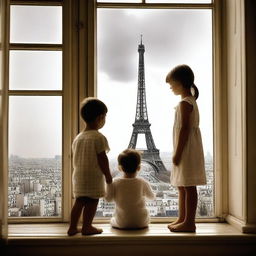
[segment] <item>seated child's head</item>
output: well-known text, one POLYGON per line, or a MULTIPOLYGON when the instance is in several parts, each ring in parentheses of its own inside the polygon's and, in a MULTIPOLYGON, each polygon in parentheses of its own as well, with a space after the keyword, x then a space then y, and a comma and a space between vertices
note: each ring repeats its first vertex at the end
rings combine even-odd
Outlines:
POLYGON ((137 170, 139 170, 141 161, 141 155, 139 151, 132 149, 127 149, 118 155, 118 163, 119 165, 125 173, 130 174, 136 173, 137 170))
POLYGON ((101 118, 105 118, 105 116, 108 110, 106 105, 103 102, 96 98, 92 97, 87 97, 89 98, 85 98, 81 103, 80 113, 82 118, 85 122, 86 124, 90 124, 96 121, 101 117, 101 118))

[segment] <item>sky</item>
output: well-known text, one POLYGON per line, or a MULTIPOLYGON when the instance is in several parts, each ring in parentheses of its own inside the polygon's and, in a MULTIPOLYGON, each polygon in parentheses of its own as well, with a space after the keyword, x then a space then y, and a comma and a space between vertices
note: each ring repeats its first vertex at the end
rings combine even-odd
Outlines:
MULTIPOLYGON (((173 95, 169 87, 165 82, 166 74, 175 66, 183 63, 190 65, 195 74, 195 83, 198 87, 200 94, 198 102, 201 118, 201 127, 204 149, 212 153, 212 43, 211 10, 179 10, 99 9, 97 22, 98 70, 98 97, 106 103, 109 109, 106 124, 101 131, 108 139, 111 150, 109 154, 109 158, 116 158, 117 154, 128 146, 131 137, 136 108, 138 68, 138 54, 137 50, 141 33, 145 47, 145 77, 148 115, 152 134, 157 148, 162 152, 172 152, 172 127, 174 119, 174 107, 179 103, 179 97, 173 95)), ((9 129, 9 153, 25 157, 53 157, 61 154, 62 142, 61 115, 61 97, 20 97, 12 96, 10 100, 9 129)), ((61 67, 62 57, 60 52, 47 52, 43 54, 39 52, 14 52, 10 53, 10 88, 17 89, 61 89, 62 78, 61 67), (39 74, 36 70, 43 70, 39 74)), ((33 8, 24 10, 16 7, 11 10, 11 42, 28 42, 57 43, 61 42, 61 7, 45 10, 33 8), (47 15, 47 23, 43 21, 47 15)), ((145 138, 139 135, 137 148, 145 148, 145 138)))
MULTIPOLYGON (((131 9, 127 10, 121 9, 98 9, 98 20, 98 97, 106 103, 109 109, 106 125, 101 132, 108 138, 111 150, 109 154, 112 158, 128 146, 131 137, 135 115, 137 95, 138 63, 138 46, 142 33, 145 50, 144 58, 145 62, 145 77, 148 117, 151 124, 151 130, 156 147, 162 152, 172 152, 172 127, 174 120, 174 108, 180 100, 179 96, 174 96, 165 80, 166 75, 175 66, 181 64, 188 64, 195 73, 195 83, 199 89, 200 95, 198 102, 201 120, 201 128, 205 153, 208 152, 212 153, 212 58, 212 44, 211 11, 207 10, 145 10, 131 9)), ((140 135, 138 139, 137 148, 146 148, 144 135, 140 135)))
MULTIPOLYGON (((51 158, 62 153, 62 102, 61 97, 56 96, 36 97, 12 96, 9 99, 9 154, 29 158, 51 158)), ((61 51, 10 51, 10 74, 9 85, 10 89, 19 90, 58 90, 62 89, 62 55, 61 51)), ((16 5, 11 7, 10 21, 10 42, 15 43, 52 43, 57 44, 62 43, 62 7, 22 6, 16 5)))

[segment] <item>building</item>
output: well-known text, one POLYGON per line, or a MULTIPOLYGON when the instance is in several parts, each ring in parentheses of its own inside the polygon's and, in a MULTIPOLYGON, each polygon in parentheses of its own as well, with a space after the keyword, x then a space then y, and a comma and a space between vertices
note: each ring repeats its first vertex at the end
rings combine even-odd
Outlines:
POLYGON ((24 201, 25 199, 24 200, 24 195, 20 193, 21 194, 17 194, 16 197, 16 207, 19 208, 23 208, 25 203, 24 201))

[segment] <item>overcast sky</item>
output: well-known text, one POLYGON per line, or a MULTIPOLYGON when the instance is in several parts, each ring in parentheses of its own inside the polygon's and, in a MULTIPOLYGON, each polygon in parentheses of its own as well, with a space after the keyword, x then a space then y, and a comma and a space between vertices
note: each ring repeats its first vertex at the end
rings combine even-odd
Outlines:
MULTIPOLYGON (((62 154, 62 104, 61 97, 49 96, 51 97, 35 97, 11 96, 9 102, 9 153, 23 157, 52 157, 62 154)), ((9 82, 10 89, 21 90, 31 89, 38 90, 58 90, 62 88, 62 53, 58 51, 10 51, 10 78, 9 82)), ((50 43, 57 44, 62 43, 62 6, 23 6, 15 5, 11 7, 10 40, 13 43, 50 43)))
MULTIPOLYGON (((145 47, 145 76, 148 113, 151 130, 156 146, 162 152, 172 152, 172 128, 174 116, 174 108, 179 101, 179 97, 173 95, 165 81, 166 74, 175 66, 184 63, 190 65, 195 74, 195 82, 200 92, 198 103, 201 116, 201 129, 205 151, 212 151, 212 43, 211 10, 180 10, 98 9, 98 97, 106 103, 109 110, 105 127, 101 131, 107 136, 111 150, 108 156, 116 158, 117 154, 128 146, 132 132, 132 125, 135 119, 137 92, 138 66, 138 45, 142 34, 145 47)), ((26 97, 11 97, 10 103, 9 153, 26 157, 53 157, 61 154, 61 99, 57 97, 38 97, 33 99, 26 97)), ((58 53, 45 52, 45 57, 38 52, 32 54, 28 52, 18 53, 11 52, 10 86, 15 89, 34 88, 57 89, 61 87, 62 77, 60 65, 62 56, 58 53), (37 73, 36 70, 43 70, 42 74, 37 73)), ((33 8, 29 10, 15 7, 11 12, 11 17, 16 17, 11 24, 11 42, 23 42, 27 40, 32 42, 55 43, 61 42, 61 7, 55 7, 45 10, 33 8), (46 14, 49 22, 42 22, 46 14), (37 19, 39 23, 30 22, 37 19), (26 31, 21 29, 27 27, 26 31)), ((138 147, 145 147, 145 140, 141 135, 138 139, 138 147)))
MULTIPOLYGON (((106 124, 102 131, 108 138, 111 150, 109 154, 113 158, 122 150, 128 146, 133 129, 132 125, 135 119, 135 114, 137 95, 138 63, 138 45, 140 41, 140 35, 143 34, 143 43, 145 47, 145 78, 148 114, 151 125, 151 131, 157 148, 162 152, 172 152, 172 127, 174 119, 174 108, 180 100, 179 96, 174 96, 165 81, 166 74, 175 66, 184 63, 190 65, 195 74, 195 84, 199 87, 200 95, 198 101, 201 117, 201 127, 205 151, 212 152, 212 44, 211 11, 207 10, 146 10, 98 9, 98 97, 108 105, 109 111, 106 124)), ((139 136, 137 148, 146 148, 144 136, 139 136)))

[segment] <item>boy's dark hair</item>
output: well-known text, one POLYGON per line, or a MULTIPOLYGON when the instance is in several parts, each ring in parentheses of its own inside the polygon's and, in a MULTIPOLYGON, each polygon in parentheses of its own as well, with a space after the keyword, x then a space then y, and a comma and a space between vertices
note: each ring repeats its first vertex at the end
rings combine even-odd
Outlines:
POLYGON ((129 173, 135 173, 137 169, 141 162, 141 155, 139 151, 132 149, 127 149, 118 155, 118 163, 122 168, 124 172, 129 173))
POLYGON ((108 110, 105 104, 97 98, 90 97, 84 99, 81 104, 80 113, 83 120, 87 123, 89 123, 95 121, 98 116, 104 114, 106 114, 108 110))

